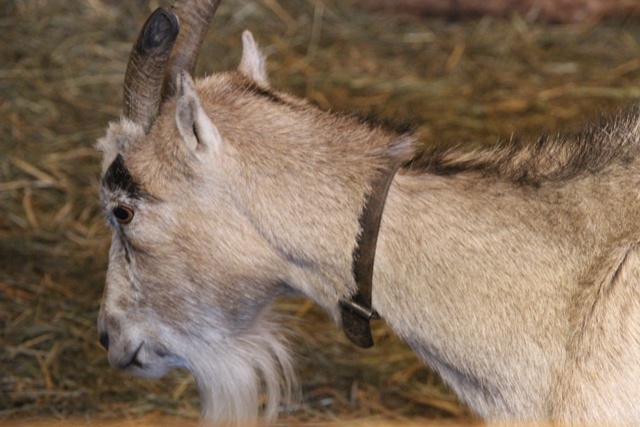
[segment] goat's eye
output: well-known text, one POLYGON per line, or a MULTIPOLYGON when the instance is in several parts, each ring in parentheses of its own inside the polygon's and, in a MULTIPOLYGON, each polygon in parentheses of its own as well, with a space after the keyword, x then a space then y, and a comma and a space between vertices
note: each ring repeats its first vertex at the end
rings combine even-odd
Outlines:
POLYGON ((114 208, 112 212, 117 221, 122 224, 127 224, 131 222, 134 216, 134 212, 132 208, 123 205, 119 205, 114 208))

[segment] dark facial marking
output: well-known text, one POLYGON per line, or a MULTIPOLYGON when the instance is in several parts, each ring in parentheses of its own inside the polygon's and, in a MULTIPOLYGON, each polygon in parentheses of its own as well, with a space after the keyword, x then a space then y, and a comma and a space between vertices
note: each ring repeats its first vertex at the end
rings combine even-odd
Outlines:
POLYGON ((126 167, 122 156, 119 153, 107 170, 102 179, 102 185, 104 186, 113 192, 117 192, 118 190, 126 192, 129 197, 134 198, 139 198, 142 196, 140 186, 133 179, 129 171, 126 167))
POLYGON ((130 265, 131 263, 131 258, 128 243, 125 237, 121 231, 119 235, 124 252, 125 259, 127 264, 130 265))

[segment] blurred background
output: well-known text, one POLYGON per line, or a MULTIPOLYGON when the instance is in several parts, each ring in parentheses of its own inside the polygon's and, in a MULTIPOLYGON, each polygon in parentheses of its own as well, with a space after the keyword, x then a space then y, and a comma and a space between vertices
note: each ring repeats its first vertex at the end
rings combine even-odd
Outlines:
MULTIPOLYGON (((110 368, 96 335, 96 320, 106 270, 109 236, 97 200, 100 158, 93 145, 110 121, 120 117, 124 71, 131 45, 148 14, 166 1, 74 0, 70 1, 4 0, 0 3, 0 424, 32 419, 94 421, 118 418, 196 422, 199 399, 190 375, 178 371, 161 380, 132 379, 110 368)), ((241 52, 240 32, 249 28, 268 56, 268 69, 272 85, 313 101, 323 109, 360 111, 395 120, 415 123, 422 144, 456 144, 476 148, 521 135, 526 139, 542 134, 576 130, 587 120, 631 104, 640 96, 640 27, 635 0, 581 0, 588 12, 566 13, 577 0, 549 3, 551 12, 509 8, 508 1, 489 0, 481 10, 471 8, 475 1, 397 0, 235 0, 222 2, 201 52, 197 76, 237 67, 241 52)), ((411 420, 469 424, 477 421, 427 367, 379 321, 375 325, 376 346, 368 351, 354 348, 320 310, 304 299, 288 299, 278 303, 278 309, 291 316, 292 343, 303 390, 302 400, 283 414, 278 425, 302 425, 354 420, 386 421, 395 424, 411 420)))

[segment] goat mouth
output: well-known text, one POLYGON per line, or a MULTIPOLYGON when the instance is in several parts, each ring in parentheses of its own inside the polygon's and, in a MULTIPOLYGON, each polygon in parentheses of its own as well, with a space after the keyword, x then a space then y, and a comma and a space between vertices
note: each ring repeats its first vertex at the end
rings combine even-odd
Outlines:
POLYGON ((144 341, 139 344, 139 345, 128 360, 120 365, 119 368, 124 370, 130 367, 134 366, 141 369, 144 367, 142 362, 138 359, 138 356, 144 344, 144 341))

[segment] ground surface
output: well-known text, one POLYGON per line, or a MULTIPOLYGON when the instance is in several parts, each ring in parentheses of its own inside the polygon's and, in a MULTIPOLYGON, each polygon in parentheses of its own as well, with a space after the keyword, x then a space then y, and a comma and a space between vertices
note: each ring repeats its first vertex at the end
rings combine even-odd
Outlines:
MULTIPOLYGON (((60 2, 6 0, 0 3, 0 423, 30 418, 97 420, 114 417, 195 420, 199 402, 189 374, 177 372, 162 380, 131 379, 110 368, 96 338, 96 319, 105 273, 109 237, 96 199, 99 158, 92 145, 108 123, 120 114, 122 78, 131 43, 146 16, 159 2, 96 0, 60 2)), ((529 135, 575 128, 585 119, 632 102, 640 93, 640 24, 629 22, 559 26, 530 23, 516 16, 506 20, 487 18, 460 22, 395 15, 355 7, 338 0, 241 0, 223 2, 202 53, 198 74, 235 67, 240 57, 240 31, 249 27, 269 55, 269 71, 273 85, 308 98, 325 109, 354 110, 414 122, 424 143, 464 144, 474 148, 519 134, 529 135)), ((279 308, 297 318, 291 321, 304 399, 279 421, 283 425, 351 420, 449 420, 467 423, 474 420, 427 368, 379 322, 374 333, 377 344, 371 351, 354 349, 322 313, 305 300, 282 301, 279 308)))

